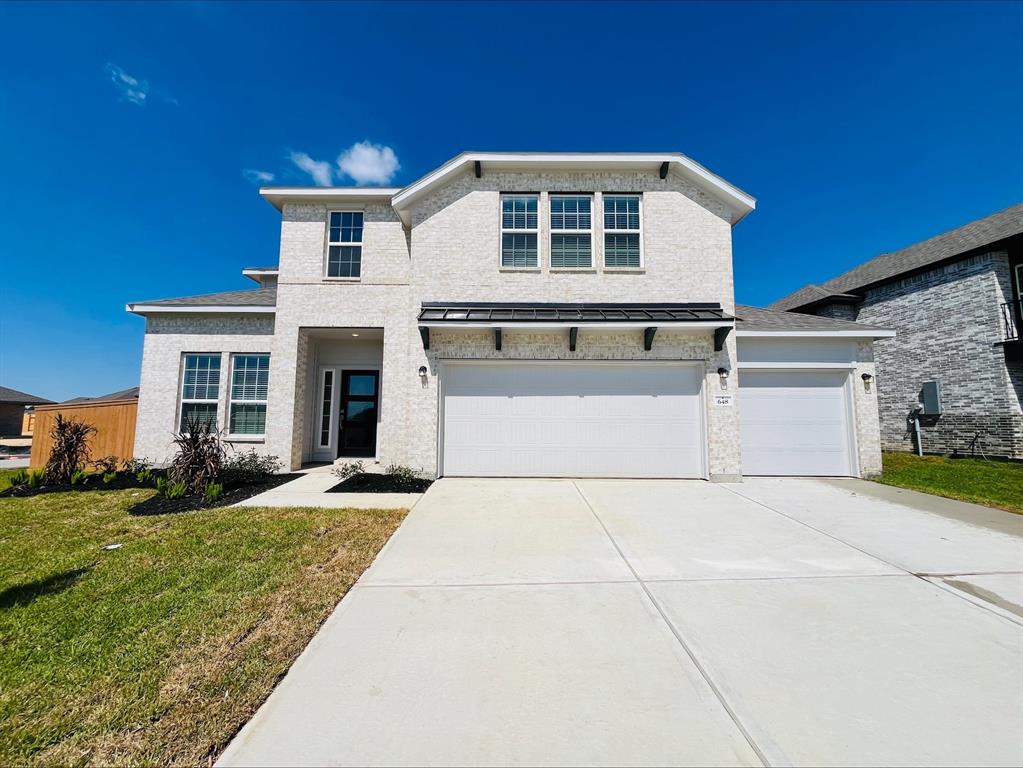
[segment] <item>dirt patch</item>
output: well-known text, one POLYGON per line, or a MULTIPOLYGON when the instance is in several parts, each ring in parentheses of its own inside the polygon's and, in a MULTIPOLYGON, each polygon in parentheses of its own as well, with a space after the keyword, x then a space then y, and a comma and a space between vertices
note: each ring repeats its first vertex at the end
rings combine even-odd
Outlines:
POLYGON ((228 506, 277 487, 302 475, 296 474, 271 475, 259 482, 247 483, 225 489, 224 494, 214 501, 208 502, 203 495, 188 495, 178 498, 170 499, 158 494, 130 507, 128 513, 135 516, 156 515, 176 513, 228 506))
POLYGON ((345 480, 329 489, 327 493, 423 493, 432 485, 433 480, 418 478, 408 478, 387 474, 364 473, 345 480))

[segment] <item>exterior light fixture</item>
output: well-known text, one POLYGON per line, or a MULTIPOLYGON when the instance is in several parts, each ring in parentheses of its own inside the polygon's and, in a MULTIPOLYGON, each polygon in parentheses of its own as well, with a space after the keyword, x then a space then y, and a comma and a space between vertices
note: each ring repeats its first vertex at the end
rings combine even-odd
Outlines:
POLYGON ((873 378, 872 374, 867 373, 863 373, 861 376, 864 386, 865 392, 869 393, 871 390, 871 382, 873 378))
POLYGON ((350 334, 353 336, 351 337, 358 337, 359 335, 359 333, 352 332, 354 333, 350 334))
POLYGON ((728 368, 720 367, 717 371, 719 376, 721 389, 724 390, 728 388, 727 383, 729 372, 728 368))
POLYGON ((426 378, 427 374, 427 368, 424 364, 424 366, 420 366, 418 370, 418 375, 422 378, 426 378))

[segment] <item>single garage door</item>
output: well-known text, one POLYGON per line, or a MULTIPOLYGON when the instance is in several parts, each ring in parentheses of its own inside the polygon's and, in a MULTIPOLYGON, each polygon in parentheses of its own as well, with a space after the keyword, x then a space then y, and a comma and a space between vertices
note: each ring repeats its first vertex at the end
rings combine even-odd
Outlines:
POLYGON ((766 371, 740 370, 739 389, 743 475, 800 475, 843 476, 856 475, 852 458, 847 382, 850 374, 846 371, 766 371))
POLYGON ((691 364, 544 362, 515 362, 491 363, 445 363, 442 373, 442 474, 449 476, 593 477, 704 477, 704 449, 701 387, 702 367, 691 364))

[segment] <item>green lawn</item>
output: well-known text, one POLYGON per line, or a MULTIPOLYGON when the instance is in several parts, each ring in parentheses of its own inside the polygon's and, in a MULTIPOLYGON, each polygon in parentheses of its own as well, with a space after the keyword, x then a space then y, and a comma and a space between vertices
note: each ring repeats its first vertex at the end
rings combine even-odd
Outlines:
POLYGON ((883 459, 883 474, 879 481, 886 484, 925 492, 950 498, 977 503, 1017 513, 1023 513, 1023 464, 969 459, 952 459, 928 456, 922 457, 906 453, 885 453, 883 459))
POLYGON ((151 490, 53 494, 24 499, 0 498, 0 765, 23 764, 148 764, 207 765, 256 709, 333 608, 367 566, 404 517, 406 511, 226 508, 174 515, 132 518, 125 509, 151 490))
POLYGON ((17 473, 24 470, 18 469, 5 469, 0 471, 0 491, 4 490, 10 486, 10 478, 17 473))

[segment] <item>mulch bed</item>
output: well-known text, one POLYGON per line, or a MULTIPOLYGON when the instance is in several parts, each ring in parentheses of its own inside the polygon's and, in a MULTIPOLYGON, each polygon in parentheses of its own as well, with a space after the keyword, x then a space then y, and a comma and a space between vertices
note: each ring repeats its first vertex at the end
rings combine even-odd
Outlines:
POLYGON ((170 499, 158 494, 129 508, 128 513, 135 516, 155 515, 176 513, 228 506, 279 486, 301 476, 297 473, 272 475, 258 482, 248 483, 226 488, 222 496, 213 502, 207 502, 202 495, 189 495, 174 499, 170 499))
POLYGON ((108 483, 104 483, 101 476, 93 475, 87 478, 84 483, 73 485, 68 483, 54 484, 46 484, 35 487, 30 487, 24 484, 7 488, 0 492, 0 497, 28 497, 42 494, 72 492, 105 491, 122 490, 136 488, 153 488, 153 482, 147 483, 140 483, 134 475, 119 472, 117 478, 108 483))
POLYGON ((410 480, 387 474, 363 473, 347 479, 327 490, 328 493, 424 493, 434 481, 427 479, 416 479, 410 480))

